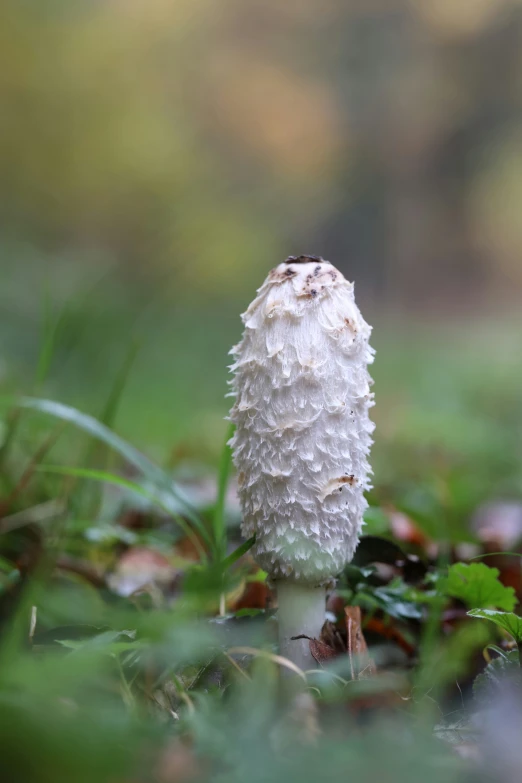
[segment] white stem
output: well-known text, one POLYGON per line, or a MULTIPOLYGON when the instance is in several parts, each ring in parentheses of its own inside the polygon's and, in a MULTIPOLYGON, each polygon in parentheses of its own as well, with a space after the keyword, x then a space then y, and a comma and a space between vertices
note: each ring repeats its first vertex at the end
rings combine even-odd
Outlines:
POLYGON ((292 637, 302 635, 318 639, 325 620, 326 602, 326 588, 286 581, 278 581, 276 585, 278 602, 278 617, 280 654, 294 663, 302 670, 316 668, 317 664, 310 652, 308 639, 292 640, 292 637))

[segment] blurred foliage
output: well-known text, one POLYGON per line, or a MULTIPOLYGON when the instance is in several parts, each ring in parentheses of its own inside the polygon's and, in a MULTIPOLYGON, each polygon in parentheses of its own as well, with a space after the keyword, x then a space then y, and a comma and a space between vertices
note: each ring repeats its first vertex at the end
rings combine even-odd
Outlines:
MULTIPOLYGON (((520 679, 519 662, 505 639, 497 640, 492 626, 467 619, 460 600, 472 608, 470 616, 489 619, 519 640, 521 618, 512 612, 490 611, 489 606, 514 607, 515 588, 502 585, 500 570, 480 564, 445 566, 446 529, 440 518, 444 507, 433 507, 432 528, 441 522, 434 542, 425 537, 422 514, 398 529, 393 519, 403 491, 399 482, 387 505, 372 507, 367 520, 381 535, 365 536, 329 601, 330 616, 319 648, 328 659, 317 670, 301 676, 308 690, 286 701, 274 650, 273 613, 265 577, 248 558, 249 542, 237 546, 237 519, 227 487, 229 455, 226 447, 209 504, 204 481, 194 476, 191 495, 182 473, 164 471, 101 422, 61 403, 22 397, 10 414, 4 404, 6 430, 13 433, 2 454, 5 487, 0 525, 0 739, 2 780, 29 782, 141 780, 156 783, 198 780, 304 780, 356 773, 363 780, 381 776, 402 783, 419 779, 467 781, 470 775, 487 774, 462 754, 466 743, 479 753, 482 731, 473 724, 472 693, 482 710, 499 699, 506 675, 520 679), (111 463, 112 471, 71 465, 71 441, 66 438, 67 465, 53 465, 48 451, 34 445, 42 438, 36 421, 67 423, 90 437, 79 456, 96 455, 95 465, 111 463), (363 607, 364 631, 379 669, 371 678, 355 674, 345 614, 353 606, 363 607), (476 658, 485 645, 495 654, 485 669, 476 658), (102 497, 95 504, 97 482, 102 482, 102 497), (454 698, 463 701, 455 722, 454 698), (261 604, 250 588, 261 589, 261 604)), ((464 511, 452 510, 463 532, 470 520, 464 511)), ((483 541, 468 528, 468 536, 480 550, 483 541)), ((501 764, 488 775, 479 780, 499 779, 501 764)), ((451 485, 451 475, 439 474, 440 484, 451 485)), ((522 595, 521 568, 515 590, 522 595)), ((418 479, 420 491, 430 481, 418 479)))

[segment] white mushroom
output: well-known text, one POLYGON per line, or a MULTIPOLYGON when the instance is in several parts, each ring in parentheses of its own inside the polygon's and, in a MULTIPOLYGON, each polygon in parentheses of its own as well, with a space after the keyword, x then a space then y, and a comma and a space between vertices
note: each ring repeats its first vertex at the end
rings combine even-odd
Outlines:
POLYGON ((245 537, 257 536, 252 554, 275 584, 278 596, 281 652, 302 667, 313 664, 306 641, 291 641, 293 635, 318 637, 325 617, 325 590, 354 555, 367 504, 363 493, 370 487, 368 457, 374 426, 368 415, 373 402, 367 365, 373 361, 373 351, 369 345, 371 329, 362 317, 354 301, 354 288, 332 264, 314 256, 291 257, 272 270, 243 317, 245 328, 241 342, 231 351, 235 357, 232 386, 236 401, 230 415, 237 428, 231 442, 238 479, 243 518, 242 531, 245 537))

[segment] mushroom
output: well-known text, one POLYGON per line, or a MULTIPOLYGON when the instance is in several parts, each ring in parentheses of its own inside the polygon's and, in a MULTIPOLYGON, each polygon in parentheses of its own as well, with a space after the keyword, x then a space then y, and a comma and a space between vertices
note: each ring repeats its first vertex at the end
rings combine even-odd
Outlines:
POLYGON ((362 526, 371 469, 368 460, 374 426, 368 415, 373 402, 367 365, 373 361, 374 350, 368 345, 371 330, 354 302, 354 288, 333 265, 317 256, 290 257, 271 271, 242 318, 245 326, 241 342, 230 351, 234 357, 232 386, 235 402, 230 414, 236 430, 230 442, 238 478, 239 496, 243 514, 242 532, 245 537, 255 537, 252 555, 269 577, 277 592, 280 653, 304 670, 315 666, 306 639, 294 639, 297 635, 318 639, 325 619, 325 594, 345 565, 352 559, 362 526))

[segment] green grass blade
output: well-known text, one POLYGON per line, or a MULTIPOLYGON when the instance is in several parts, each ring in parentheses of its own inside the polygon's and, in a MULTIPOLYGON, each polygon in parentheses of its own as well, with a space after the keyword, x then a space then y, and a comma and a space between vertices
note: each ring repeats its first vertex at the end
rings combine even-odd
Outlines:
POLYGON ((226 534, 225 511, 226 494, 230 476, 232 461, 232 452, 229 443, 234 431, 234 424, 230 424, 227 430, 225 443, 222 452, 219 470, 218 479, 217 497, 213 515, 212 523, 214 538, 216 545, 216 550, 220 560, 224 557, 226 550, 226 534))
POLYGON ((213 541, 202 521, 185 499, 182 494, 177 491, 174 483, 168 475, 138 450, 103 424, 90 415, 83 413, 72 407, 58 402, 37 398, 23 397, 18 400, 19 407, 41 412, 71 423, 88 434, 109 446, 133 466, 157 487, 171 494, 184 508, 184 514, 206 543, 213 547, 213 541))
POLYGON ((125 388, 132 368, 140 347, 138 342, 133 341, 129 347, 127 353, 114 381, 108 398, 104 408, 100 416, 100 421, 108 427, 113 427, 121 400, 125 388))
POLYGON ((202 559, 206 561, 206 554, 199 539, 191 528, 181 516, 175 514, 164 505, 154 492, 150 492, 140 484, 127 479, 111 472, 87 468, 78 468, 66 466, 39 466, 38 472, 49 473, 96 481, 107 484, 120 487, 131 491, 149 500, 166 514, 174 519, 183 531, 192 541, 202 559))
POLYGON ((44 300, 43 327, 43 336, 36 369, 34 381, 34 388, 39 389, 45 382, 49 374, 57 338, 66 319, 68 309, 64 306, 57 314, 53 314, 48 295, 46 295, 44 300))
MULTIPOLYGON (((57 315, 52 314, 48 295, 46 291, 43 306, 43 332, 33 384, 33 391, 39 389, 48 377, 57 338, 67 315, 67 310, 65 305, 57 315)), ((6 431, 3 442, 0 448, 0 468, 4 463, 6 458, 17 435, 21 412, 19 408, 10 412, 7 418, 6 431)))
POLYGON ((30 458, 29 462, 23 471, 17 482, 9 494, 5 499, 0 501, 0 516, 3 517, 10 511, 12 505, 22 494, 27 487, 39 465, 58 440, 65 427, 65 423, 57 423, 55 430, 51 432, 30 458))
POLYGON ((251 549, 254 544, 256 539, 255 535, 254 535, 234 550, 231 554, 224 558, 222 562, 222 566, 224 571, 231 567, 238 560, 247 552, 251 549))
POLYGON ((14 409, 8 412, 6 418, 5 433, 3 441, 0 447, 0 470, 4 464, 16 437, 20 420, 21 412, 19 408, 18 409, 14 409))
MULTIPOLYGON (((113 427, 127 381, 139 348, 138 342, 132 342, 111 386, 107 400, 98 418, 100 422, 109 428, 113 427)), ((88 467, 97 465, 105 469, 112 467, 110 456, 112 452, 102 442, 93 440, 89 442, 85 455, 80 463, 88 467)), ((95 516, 99 508, 100 497, 93 493, 87 506, 86 513, 95 516)))

